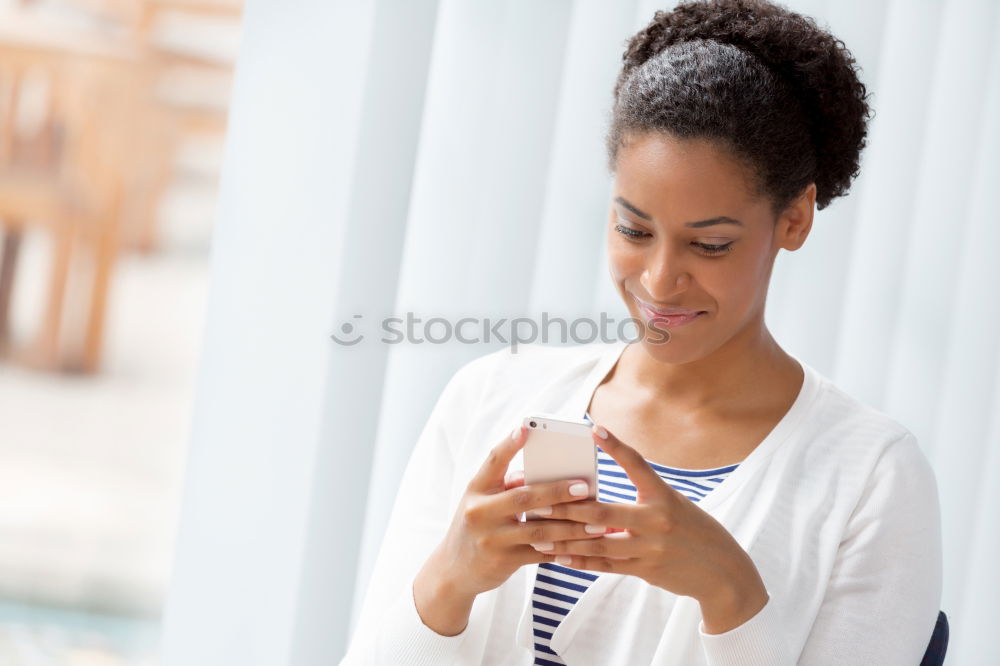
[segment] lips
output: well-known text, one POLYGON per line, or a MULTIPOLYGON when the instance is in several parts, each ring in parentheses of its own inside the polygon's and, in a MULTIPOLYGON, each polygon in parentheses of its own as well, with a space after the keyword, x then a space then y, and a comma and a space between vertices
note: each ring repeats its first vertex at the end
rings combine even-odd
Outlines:
POLYGON ((637 304, 644 309, 651 315, 672 318, 682 318, 686 316, 692 317, 704 311, 688 309, 678 307, 658 308, 640 299, 633 294, 633 297, 637 304))
POLYGON ((633 295, 640 311, 649 324, 658 329, 672 329, 684 326, 695 320, 707 311, 701 311, 675 307, 664 310, 654 308, 633 295))

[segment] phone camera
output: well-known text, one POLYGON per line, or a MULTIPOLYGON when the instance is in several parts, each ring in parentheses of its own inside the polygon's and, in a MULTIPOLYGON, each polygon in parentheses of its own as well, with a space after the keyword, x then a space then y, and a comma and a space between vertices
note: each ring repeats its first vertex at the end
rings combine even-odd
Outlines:
POLYGON ((535 428, 537 425, 538 424, 534 421, 530 421, 529 424, 531 428, 535 428))

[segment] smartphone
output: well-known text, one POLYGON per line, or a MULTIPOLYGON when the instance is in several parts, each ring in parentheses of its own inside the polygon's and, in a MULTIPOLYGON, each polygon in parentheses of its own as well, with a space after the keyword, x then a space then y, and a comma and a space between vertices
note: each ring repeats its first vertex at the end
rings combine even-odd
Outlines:
MULTIPOLYGON (((587 482, 589 491, 588 499, 597 499, 597 448, 591 436, 591 423, 582 419, 569 419, 541 413, 536 413, 525 418, 523 422, 527 429, 527 438, 523 448, 524 483, 529 484, 562 480, 579 479, 587 482)), ((527 510, 524 520, 534 520, 548 518, 527 510)))

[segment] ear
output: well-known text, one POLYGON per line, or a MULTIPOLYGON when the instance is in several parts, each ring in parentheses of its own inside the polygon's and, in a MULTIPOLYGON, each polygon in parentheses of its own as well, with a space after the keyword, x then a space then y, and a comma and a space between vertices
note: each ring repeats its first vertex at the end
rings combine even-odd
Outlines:
POLYGON ((799 249, 804 243, 811 229, 815 207, 816 189, 815 183, 810 183, 796 199, 788 205, 778 218, 775 229, 776 238, 778 247, 791 251, 799 249))

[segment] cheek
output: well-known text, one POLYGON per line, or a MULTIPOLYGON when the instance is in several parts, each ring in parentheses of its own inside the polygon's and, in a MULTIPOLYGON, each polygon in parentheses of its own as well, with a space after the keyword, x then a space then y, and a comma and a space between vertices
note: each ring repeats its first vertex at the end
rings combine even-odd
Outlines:
POLYGON ((751 309, 753 305, 761 300, 762 294, 766 289, 766 275, 761 264, 760 257, 756 255, 744 254, 738 257, 734 256, 719 261, 717 266, 712 266, 701 275, 703 285, 706 291, 714 296, 720 304, 729 304, 728 310, 734 312, 751 309))
POLYGON ((641 269, 641 257, 635 252, 630 252, 628 248, 622 248, 619 243, 614 242, 616 239, 610 238, 608 249, 608 262, 609 270, 613 280, 617 283, 622 281, 631 274, 641 269))

